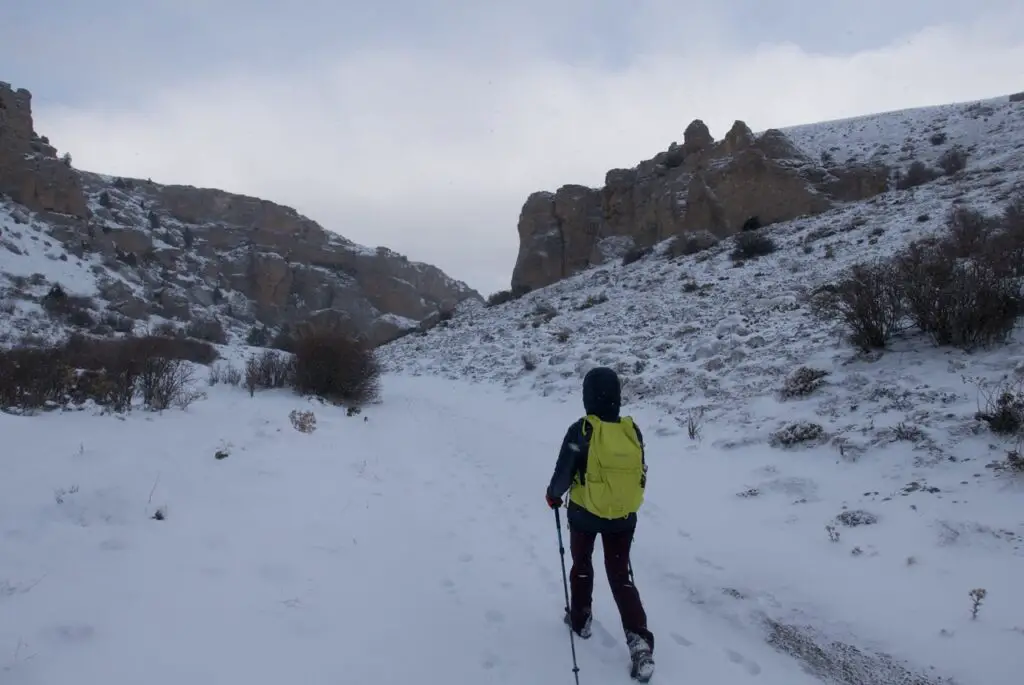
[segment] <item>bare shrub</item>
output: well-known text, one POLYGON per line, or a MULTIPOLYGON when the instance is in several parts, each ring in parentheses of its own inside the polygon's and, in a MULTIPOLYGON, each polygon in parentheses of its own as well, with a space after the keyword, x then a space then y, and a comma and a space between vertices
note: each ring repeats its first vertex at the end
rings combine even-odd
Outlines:
POLYGON ((951 252, 955 258, 966 258, 978 256, 984 254, 1000 224, 999 219, 991 218, 972 208, 960 206, 951 210, 947 220, 947 231, 940 241, 939 246, 951 252))
POLYGON ((296 430, 303 433, 309 434, 315 431, 316 427, 316 417, 313 411, 304 411, 292 410, 289 414, 289 418, 291 423, 296 430))
POLYGON ((361 405, 376 399, 379 394, 380 368, 373 349, 366 343, 340 332, 314 329, 304 332, 296 341, 293 387, 299 393, 312 394, 327 400, 355 405, 361 405))
POLYGON ((975 380, 979 395, 979 406, 975 418, 985 422, 993 433, 1006 436, 1019 434, 1024 426, 1024 381, 1018 380, 1004 379, 993 386, 980 380, 975 380))
POLYGON ((68 294, 60 284, 54 284, 40 302, 41 306, 52 316, 72 326, 87 328, 95 324, 95 320, 91 310, 94 305, 92 299, 88 297, 68 294))
POLYGON ((0 350, 0 409, 18 408, 27 409, 35 409, 50 405, 56 406, 65 402, 74 380, 74 370, 64 361, 60 348, 21 348, 9 350, 0 350))
POLYGON ((938 159, 937 164, 943 171, 947 175, 952 175, 967 168, 968 154, 966 150, 957 144, 942 153, 938 159))
POLYGON ((781 398, 785 400, 808 396, 814 392, 821 386, 828 375, 828 371, 804 366, 797 369, 785 382, 780 392, 781 398))
POLYGON ((734 248, 730 255, 733 262, 752 259, 770 254, 776 251, 777 247, 771 237, 759 231, 738 232, 733 239, 734 248))
POLYGON ((704 418, 704 407, 699 407, 688 410, 686 423, 688 436, 691 441, 696 441, 700 439, 702 433, 704 418))
POLYGON ((155 355, 146 357, 142 362, 139 378, 139 391, 145 406, 152 411, 162 411, 174 406, 185 408, 198 397, 191 389, 194 377, 191 367, 184 361, 155 355))
POLYGON ((511 290, 503 290, 492 293, 486 300, 486 306, 492 307, 507 303, 515 299, 511 290))
POLYGON ((219 364, 211 367, 208 378, 209 385, 214 386, 221 383, 236 387, 241 385, 242 377, 242 371, 238 368, 229 364, 219 364))
POLYGON ((246 363, 245 374, 245 386, 252 397, 257 389, 276 389, 292 386, 295 370, 295 360, 290 354, 268 349, 261 353, 250 356, 246 363))
POLYGON ((538 362, 535 356, 529 353, 524 353, 522 356, 522 361, 524 369, 529 372, 535 370, 537 367, 538 362))
POLYGON ((217 344, 226 344, 228 341, 228 337, 222 323, 216 318, 208 319, 194 319, 185 327, 185 333, 188 337, 217 344))
POLYGON ((669 245, 668 252, 670 258, 676 258, 682 256, 690 256, 707 250, 717 245, 718 239, 712 233, 705 231, 698 232, 689 232, 675 237, 669 245))
POLYGON ((246 344, 253 347, 266 347, 270 339, 269 332, 265 326, 253 326, 249 331, 246 337, 246 344))
POLYGON ((878 261, 873 263, 857 265, 851 268, 846 276, 838 285, 818 291, 811 303, 818 316, 840 320, 850 332, 850 339, 853 344, 865 351, 885 347, 891 339, 900 329, 903 316, 903 304, 896 271, 889 262, 878 261))
POLYGON ((906 190, 926 184, 933 181, 940 176, 939 170, 934 169, 919 161, 914 161, 897 179, 896 185, 897 189, 906 190))
POLYGON ((936 344, 968 349, 1006 341, 1022 312, 1020 288, 1002 259, 989 258, 986 254, 967 260, 958 259, 956 250, 949 240, 935 244, 914 243, 896 258, 896 263, 899 271, 901 287, 909 315, 920 330, 930 335, 936 344))
POLYGON ((627 252, 622 258, 621 266, 627 266, 640 260, 650 255, 653 251, 651 247, 646 247, 642 248, 638 247, 634 247, 627 252))
POLYGON ((129 411, 136 393, 141 394, 147 407, 161 409, 174 405, 184 407, 199 396, 189 386, 192 371, 184 361, 197 356, 194 346, 174 344, 185 342, 156 336, 116 339, 96 339, 75 333, 62 344, 34 344, 0 352, 0 405, 30 409, 91 401, 119 412, 129 411))

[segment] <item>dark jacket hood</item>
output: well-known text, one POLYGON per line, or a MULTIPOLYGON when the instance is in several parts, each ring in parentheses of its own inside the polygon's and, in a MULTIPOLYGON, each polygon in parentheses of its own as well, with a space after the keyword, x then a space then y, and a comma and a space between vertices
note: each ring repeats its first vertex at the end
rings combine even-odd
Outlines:
POLYGON ((613 369, 606 367, 597 367, 588 372, 583 381, 583 400, 585 411, 596 416, 603 421, 613 421, 619 418, 621 399, 621 387, 619 377, 613 369))

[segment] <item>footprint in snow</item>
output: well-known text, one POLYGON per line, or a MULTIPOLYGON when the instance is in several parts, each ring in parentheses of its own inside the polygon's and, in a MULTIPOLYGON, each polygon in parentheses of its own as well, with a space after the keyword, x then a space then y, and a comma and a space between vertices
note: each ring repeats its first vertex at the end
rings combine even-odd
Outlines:
POLYGON ((96 632, 93 626, 86 624, 63 624, 49 627, 43 631, 46 640, 53 643, 64 644, 71 644, 87 642, 93 638, 96 632))
POLYGON ((761 667, 755 662, 747 658, 742 654, 731 649, 726 649, 725 651, 728 658, 731 662, 741 666, 746 670, 748 674, 755 676, 761 673, 761 667))
POLYGON ((695 561, 700 564, 718 571, 725 571, 724 567, 720 566, 709 560, 705 558, 697 556, 698 557, 694 557, 695 561))
POLYGON ((110 539, 100 542, 99 549, 103 551, 120 551, 128 548, 128 544, 124 541, 119 539, 110 539))
POLYGON ((693 645, 693 643, 683 636, 674 632, 670 632, 670 638, 678 645, 684 647, 688 647, 693 645))
POLYGON ((490 623, 503 623, 505 619, 505 615, 501 611, 494 609, 489 609, 485 611, 485 619, 490 623))
POLYGON ((468 553, 460 554, 458 558, 461 563, 467 563, 471 562, 474 558, 472 554, 468 553))

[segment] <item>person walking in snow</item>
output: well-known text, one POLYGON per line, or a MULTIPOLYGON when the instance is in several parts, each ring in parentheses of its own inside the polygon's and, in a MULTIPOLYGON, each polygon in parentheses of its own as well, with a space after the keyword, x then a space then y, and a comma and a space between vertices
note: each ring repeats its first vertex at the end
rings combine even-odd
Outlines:
POLYGON ((562 495, 568 490, 567 518, 570 532, 571 569, 570 574, 571 601, 564 620, 583 640, 591 636, 591 611, 594 576, 592 557, 597 536, 601 536, 608 582, 619 612, 632 662, 631 676, 646 683, 653 673, 654 636, 647 627, 647 617, 632 575, 630 551, 646 484, 646 467, 642 434, 630 416, 620 416, 621 380, 612 368, 598 367, 588 372, 583 381, 582 395, 586 416, 572 424, 566 432, 545 497, 549 508, 557 509, 563 505, 562 495))

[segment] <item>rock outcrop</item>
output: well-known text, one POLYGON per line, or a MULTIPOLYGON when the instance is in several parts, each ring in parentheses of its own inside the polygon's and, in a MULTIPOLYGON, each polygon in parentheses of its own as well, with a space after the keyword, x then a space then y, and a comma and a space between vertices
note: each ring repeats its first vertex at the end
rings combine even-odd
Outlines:
POLYGON ((384 247, 366 248, 331 232, 291 208, 257 198, 191 186, 157 184, 149 180, 114 178, 74 169, 56 157, 55 151, 33 133, 28 91, 0 87, 0 189, 47 223, 49 234, 79 258, 93 257, 106 268, 95 270, 99 291, 112 311, 138 320, 155 315, 181 321, 217 318, 274 329, 313 320, 346 327, 374 342, 383 342, 469 299, 483 300, 477 292, 432 266, 412 261, 384 247))
POLYGON ((837 203, 864 200, 887 190, 890 174, 885 166, 824 167, 797 148, 782 131, 771 129, 756 136, 743 121, 737 121, 721 141, 716 143, 705 123, 696 119, 685 129, 682 145, 674 143, 665 151, 631 169, 613 169, 606 174, 604 188, 597 189, 567 184, 553 193, 544 191, 529 195, 518 220, 520 247, 512 279, 513 290, 524 291, 543 287, 601 262, 624 249, 649 247, 672 236, 694 233, 724 237, 737 232, 752 219, 761 226, 827 211, 837 203))
POLYGON ((47 139, 35 134, 31 113, 31 93, 25 89, 13 90, 9 84, 0 81, 0 191, 30 209, 58 212, 83 218, 88 215, 85 198, 77 176, 66 161, 58 160, 56 150, 47 139))

